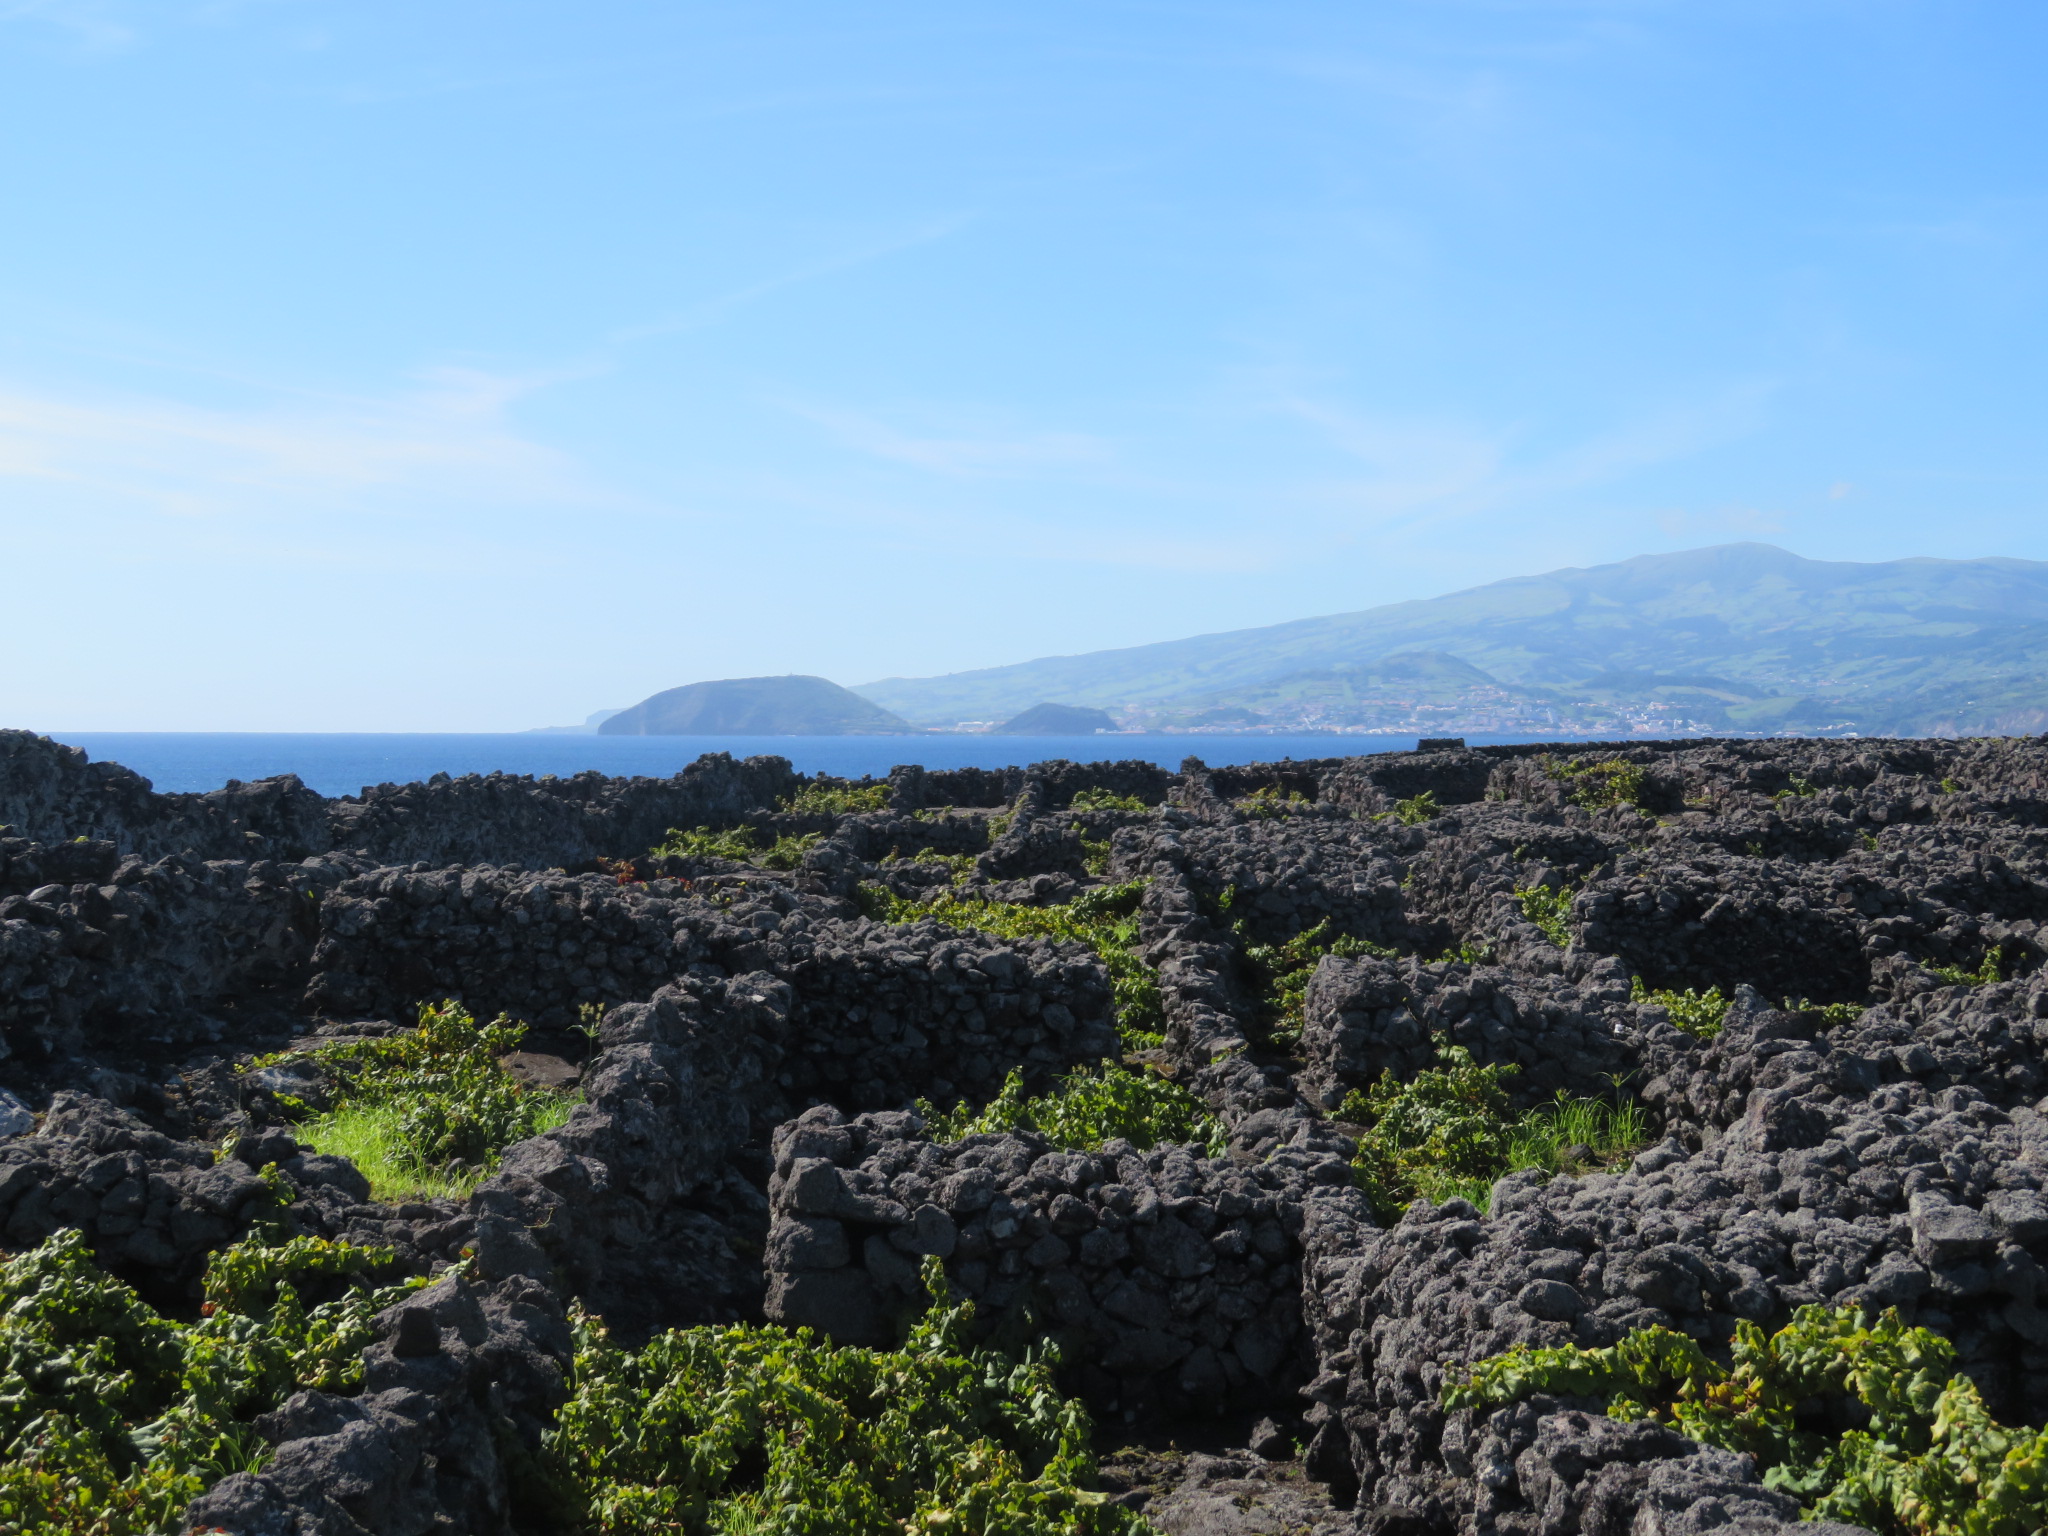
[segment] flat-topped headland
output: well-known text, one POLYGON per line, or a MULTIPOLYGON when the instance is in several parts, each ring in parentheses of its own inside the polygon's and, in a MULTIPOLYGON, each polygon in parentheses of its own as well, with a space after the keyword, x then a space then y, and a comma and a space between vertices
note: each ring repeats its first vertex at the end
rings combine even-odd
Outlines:
MULTIPOLYGON (((448 776, 328 799, 288 777, 180 795, 44 737, 0 731, 0 1297, 90 1295, 128 1384, 91 1391, 36 1375, 41 1430, 0 1417, 29 1492, 57 1511, 62 1477, 199 1529, 257 1533, 722 1529, 786 1501, 860 1496, 903 1528, 949 1529, 932 1511, 1002 1510, 987 1529, 1588 1533, 1769 1532, 1811 1515, 1885 1530, 1900 1487, 1947 1526, 1929 1457, 1993 1483, 2048 1417, 2048 743, 2038 739, 1685 741, 1432 750, 1225 768, 1068 761, 842 780, 715 754, 668 778, 448 776), (1921 1373, 1917 1408, 1872 1408, 1865 1365, 1879 1356, 1921 1373), (869 1463, 943 1432, 985 1449, 889 1477, 869 1463), (672 1438, 636 1463, 618 1420, 643 1414, 672 1438), (1860 1463, 1824 1460, 1874 1424, 1896 1432, 1860 1463), (195 1394, 193 1371, 233 1355, 234 1389, 195 1394)), ((72 1347, 60 1318, 12 1341, 26 1371, 72 1347)), ((2023 1523, 2042 1496, 2013 1471, 2006 1488, 2023 1523)))

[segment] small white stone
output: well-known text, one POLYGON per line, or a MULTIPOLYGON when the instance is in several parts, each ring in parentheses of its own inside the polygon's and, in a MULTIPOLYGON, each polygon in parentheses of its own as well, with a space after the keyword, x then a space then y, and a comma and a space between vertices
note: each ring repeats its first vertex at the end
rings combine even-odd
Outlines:
POLYGON ((35 1128, 35 1119, 32 1111, 19 1097, 4 1088, 0 1088, 0 1139, 31 1133, 35 1128))

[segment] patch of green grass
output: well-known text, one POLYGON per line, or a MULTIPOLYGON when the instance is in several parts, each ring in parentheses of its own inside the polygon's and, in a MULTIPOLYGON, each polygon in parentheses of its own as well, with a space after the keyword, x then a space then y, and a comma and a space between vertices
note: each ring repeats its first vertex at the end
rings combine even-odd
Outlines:
POLYGON ((786 871, 797 867, 804 853, 821 841, 821 833, 810 833, 771 839, 750 824, 719 831, 701 826, 689 832, 670 828, 665 841, 650 850, 651 857, 715 857, 735 862, 753 863, 769 869, 786 871))
POLYGON ((1423 1070, 1405 1084, 1386 1072, 1367 1092, 1352 1091, 1336 1111, 1337 1118, 1366 1126, 1354 1162, 1354 1180, 1383 1221, 1393 1219, 1417 1196, 1439 1202, 1461 1196, 1485 1212, 1495 1183, 1507 1174, 1529 1168, 1549 1173, 1604 1166, 1630 1154, 1646 1142, 1650 1126, 1635 1102, 1570 1097, 1561 1090, 1554 1102, 1511 1116, 1503 1083, 1519 1069, 1511 1065, 1479 1066, 1463 1046, 1442 1046, 1437 1056, 1441 1065, 1423 1070))
POLYGON ((1105 788, 1091 787, 1079 791, 1070 802, 1070 809, 1077 811, 1108 811, 1134 813, 1144 813, 1149 809, 1142 800, 1135 796, 1120 796, 1105 788))
POLYGON ((1574 891, 1568 886, 1549 887, 1538 885, 1516 890, 1516 894, 1526 918, 1537 927, 1559 948, 1569 948, 1572 938, 1569 922, 1574 891))
MULTIPOLYGON (((504 1017, 481 1025, 457 1002, 422 1006, 418 1028, 389 1037, 324 1045, 307 1054, 333 1080, 333 1107, 301 1126, 299 1134, 321 1151, 369 1159, 358 1164, 377 1192, 380 1179, 389 1199, 412 1193, 463 1193, 495 1167, 504 1147, 565 1122, 573 1105, 563 1095, 525 1087, 500 1066, 499 1058, 519 1048, 526 1028, 504 1017)), ((282 1058, 259 1058, 260 1066, 282 1058)))
POLYGON ((1085 944, 1096 952, 1110 976, 1117 1028, 1127 1050, 1152 1049, 1163 1044, 1164 1017, 1156 974, 1138 955, 1139 931, 1137 912, 1147 878, 1089 890, 1065 905, 1045 907, 945 897, 925 903, 903 899, 877 886, 864 886, 860 897, 870 917, 899 922, 930 919, 955 927, 974 929, 1005 938, 1043 938, 1085 944))
POLYGON ((805 785, 779 802, 782 810, 799 814, 847 814, 875 812, 887 809, 890 791, 887 782, 865 786, 851 785, 831 786, 820 784, 805 785))
POLYGON ((1199 1143, 1211 1157, 1226 1154, 1228 1130, 1197 1095, 1148 1068, 1133 1069, 1107 1059, 1091 1070, 1085 1069, 1066 1075, 1051 1094, 1027 1098, 1021 1068, 1010 1071, 999 1094, 978 1112, 963 1104, 945 1112, 920 1099, 917 1106, 931 1140, 951 1143, 973 1134, 1030 1130, 1069 1150, 1094 1150, 1118 1136, 1145 1150, 1162 1143, 1199 1143))
POLYGON ((1016 1356, 976 1345, 973 1303, 950 1299, 941 1266, 927 1259, 924 1282, 936 1300, 898 1350, 833 1346, 810 1332, 769 1326, 703 1327, 660 1334, 638 1351, 613 1345, 600 1321, 575 1308, 571 1393, 543 1440, 559 1507, 542 1511, 550 1528, 635 1536, 757 1532, 762 1536, 943 1536, 1142 1536, 1149 1529, 1139 1516, 1086 1489, 1095 1472, 1089 1414, 1057 1388, 1057 1348, 1045 1343, 1016 1356))
POLYGON ((1724 996, 1717 986, 1702 992, 1692 989, 1679 990, 1647 988, 1639 975, 1631 978, 1631 1003, 1661 1005, 1674 1026, 1703 1040, 1712 1039, 1720 1033, 1731 999, 1724 996))
MULTIPOLYGON (((467 1164, 454 1168, 429 1165, 417 1156, 407 1109, 394 1103, 349 1104, 317 1116, 295 1128, 296 1135, 319 1152, 348 1158, 370 1182, 372 1200, 391 1203, 417 1199, 462 1198, 473 1192, 489 1174, 489 1165, 467 1164)), ((535 1111, 527 1117, 528 1135, 538 1135, 568 1122, 575 1103, 565 1095, 535 1095, 535 1111)))

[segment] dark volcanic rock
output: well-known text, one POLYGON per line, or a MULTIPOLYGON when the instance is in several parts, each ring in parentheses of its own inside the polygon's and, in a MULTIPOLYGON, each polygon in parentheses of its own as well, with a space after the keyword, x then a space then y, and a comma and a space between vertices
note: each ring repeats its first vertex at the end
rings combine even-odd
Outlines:
POLYGON ((445 777, 329 801, 289 778, 179 796, 43 738, 0 732, 0 1232, 11 1250, 76 1227, 101 1261, 166 1308, 191 1307, 206 1257, 259 1221, 392 1248, 392 1269, 435 1280, 381 1319, 360 1395, 296 1394, 259 1421, 277 1454, 194 1504, 190 1523, 237 1532, 497 1532, 540 1517, 513 1508, 563 1386, 572 1299, 631 1340, 658 1326, 767 1317, 880 1343, 922 1302, 921 1267, 935 1262, 993 1327, 1033 1320, 1063 1342, 1066 1376, 1108 1427, 1152 1440, 1198 1424, 1207 1450, 1112 1456, 1108 1489, 1170 1532, 1334 1531, 1529 1536, 1779 1531, 1798 1511, 1743 1459, 1551 1397, 1484 1414, 1439 1407, 1446 1373, 1517 1343, 1601 1345, 1655 1322, 1721 1350, 1742 1320, 1774 1328, 1804 1303, 1887 1308, 1945 1335, 2002 1420, 2048 1420, 2048 755, 2040 741, 1683 742, 1440 750, 1172 772, 1136 762, 890 773, 886 808, 846 814, 786 808, 803 781, 782 759, 709 756, 669 779, 445 777), (234 1060, 299 1040, 386 1034, 445 996, 534 1027, 521 1073, 582 1092, 568 1124, 514 1147, 471 1199, 382 1204, 351 1163, 300 1147, 287 1114, 328 1087, 303 1059, 237 1073, 234 1060), (1030 1093, 1117 1051, 1109 972, 1090 948, 877 919, 876 885, 911 901, 947 893, 1043 906, 1142 877, 1135 945, 1155 984, 1165 1044, 1142 1054, 1221 1116, 1227 1146, 1056 1148, 1031 1133, 932 1142, 911 1101, 982 1104, 1019 1068, 1030 1093), (1505 1066, 1517 1107, 1627 1086, 1655 1128, 1630 1161, 1577 1174, 1507 1173, 1486 1205, 1420 1202, 1383 1227, 1352 1188, 1348 1132, 1327 1114, 1350 1090, 1425 1070, 1449 1044, 1505 1066), (792 869, 649 856, 670 828, 746 826, 806 842, 792 869), (1273 1031, 1252 948, 1353 940, 1308 971, 1299 1045, 1273 1031), (1718 989, 1730 1007, 1712 1039, 1683 1032, 1646 988, 1718 989), (1530 920, 1525 892, 1562 892, 1563 945, 1530 920))

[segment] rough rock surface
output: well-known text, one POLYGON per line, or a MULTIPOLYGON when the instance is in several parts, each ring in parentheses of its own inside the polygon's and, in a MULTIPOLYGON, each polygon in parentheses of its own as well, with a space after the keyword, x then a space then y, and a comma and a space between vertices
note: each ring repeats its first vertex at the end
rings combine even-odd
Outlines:
POLYGON ((804 782, 781 759, 708 757, 670 779, 447 777, 329 801, 289 778, 182 796, 25 732, 0 732, 0 1233, 9 1250, 75 1226, 106 1265, 167 1307, 190 1303, 205 1257, 260 1218, 394 1248, 399 1268, 438 1279, 381 1320, 361 1396, 298 1395, 263 1420, 276 1454, 200 1499, 188 1524, 246 1535, 536 1530, 514 1490, 563 1389, 569 1301, 601 1311, 625 1339, 670 1324, 767 1317, 878 1341, 915 1302, 917 1266, 933 1257, 990 1318, 1027 1311, 1064 1343, 1068 1374, 1114 1444, 1176 1424, 1237 1426, 1198 1454, 1112 1454, 1104 1486, 1167 1532, 1345 1531, 1585 1536, 1777 1532, 1798 1513, 1746 1460, 1558 1399, 1452 1414, 1438 1406, 1445 1371, 1517 1343, 1604 1343, 1654 1321, 1720 1348, 1741 1318, 1773 1326, 1804 1302, 1889 1306, 1950 1338, 1998 1417, 2038 1425, 2048 1411, 2048 750, 2038 741, 1666 742, 1593 749, 1462 749, 1233 767, 1050 763, 1000 771, 895 769, 880 809, 840 815, 782 805, 804 782), (531 1023, 535 1047, 579 1062, 584 1101, 562 1128, 515 1146, 471 1199, 376 1203, 357 1169, 295 1140, 288 1102, 318 1089, 290 1064, 238 1073, 235 1061, 312 1036, 386 1032, 443 996, 531 1023), (1107 880, 1145 879, 1136 950, 1155 981, 1166 1043, 1148 1056, 1222 1116, 1229 1147, 1059 1149, 1028 1133, 930 1141, 911 1100, 985 1102, 1018 1067, 1032 1090, 1115 1051, 1109 975, 1087 947, 876 919, 862 888, 1052 905, 1107 880), (1377 1224, 1349 1180, 1354 1143, 1329 1114, 1350 1090, 1424 1070, 1446 1044, 1506 1066, 1517 1106, 1626 1085, 1655 1125, 1651 1143, 1611 1168, 1503 1177, 1484 1211, 1456 1199, 1377 1224), (1249 950, 1316 932, 1377 947, 1315 966, 1294 1040, 1269 1036, 1249 950), (648 856, 669 828, 747 826, 808 841, 791 869, 648 856), (1718 1036, 1701 1040, 1631 985, 1719 990, 1733 1001, 1718 1036), (1530 920, 1525 891, 1562 891, 1563 944, 1530 920))

